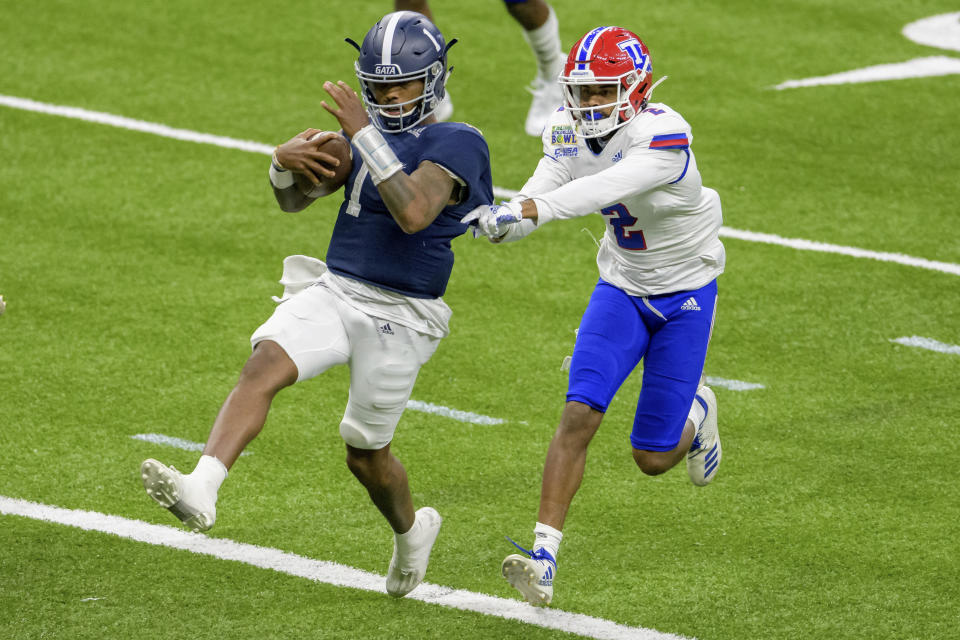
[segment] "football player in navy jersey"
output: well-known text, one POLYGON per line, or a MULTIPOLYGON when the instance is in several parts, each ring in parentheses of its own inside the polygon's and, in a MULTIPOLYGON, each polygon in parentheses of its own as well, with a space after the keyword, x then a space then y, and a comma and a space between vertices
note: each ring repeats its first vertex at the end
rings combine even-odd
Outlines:
MULTIPOLYGON (((152 459, 140 465, 146 492, 193 530, 207 530, 215 523, 217 490, 245 446, 261 431, 273 396, 282 388, 316 376, 339 363, 350 366, 349 399, 338 429, 347 449, 347 464, 394 530, 394 548, 385 586, 390 595, 403 597, 422 581, 442 520, 430 506, 415 511, 404 468, 389 447, 421 366, 429 359, 447 332, 451 311, 442 298, 454 262, 450 241, 468 228, 459 220, 476 206, 493 201, 488 147, 479 131, 467 124, 438 122, 434 113, 444 95, 449 45, 440 31, 420 13, 395 11, 378 21, 357 48, 356 72, 366 106, 345 82, 323 84, 333 101, 321 105, 336 117, 352 149, 352 167, 324 262, 305 256, 291 256, 284 260, 284 295, 274 313, 251 337, 253 351, 215 421, 196 469, 187 476, 152 459)), ((331 190, 319 182, 334 172, 320 163, 336 160, 317 148, 335 133, 308 130, 276 148, 269 175, 277 201, 284 211, 300 210, 331 190)))
POLYGON ((637 35, 621 27, 605 26, 590 30, 572 47, 560 79, 566 105, 552 114, 542 137, 544 155, 517 197, 504 205, 482 206, 464 220, 477 222, 480 231, 497 242, 517 240, 548 222, 601 213, 608 223, 597 257, 600 277, 581 320, 571 361, 567 400, 545 460, 538 516, 531 550, 507 556, 501 566, 502 575, 534 605, 550 604, 563 525, 583 476, 587 450, 616 391, 640 361, 644 362, 642 383, 629 439, 635 464, 648 476, 664 473, 685 459, 689 480, 701 487, 715 479, 722 455, 717 418, 717 399, 702 377, 716 307, 718 278, 725 268, 725 249, 719 238, 722 216, 719 194, 704 185, 692 149, 692 127, 671 106, 650 101, 654 86, 650 52, 637 35))

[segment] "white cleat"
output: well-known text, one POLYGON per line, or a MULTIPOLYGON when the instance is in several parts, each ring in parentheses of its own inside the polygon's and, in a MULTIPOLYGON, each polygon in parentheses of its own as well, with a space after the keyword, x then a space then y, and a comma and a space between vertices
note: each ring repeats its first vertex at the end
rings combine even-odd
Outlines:
POLYGON ((442 523, 442 518, 436 510, 430 507, 423 507, 417 511, 413 528, 402 537, 394 535, 394 549, 386 577, 386 590, 389 595, 396 597, 403 597, 419 585, 424 578, 429 561, 429 557, 442 523))
POLYGON ((695 401, 699 402, 705 407, 706 413, 705 418, 699 426, 688 454, 686 463, 689 477, 696 486, 704 486, 710 483, 716 475, 716 471, 722 458, 722 449, 718 431, 717 402, 714 392, 707 386, 701 386, 697 392, 695 401))
POLYGON ((538 75, 534 80, 532 86, 528 88, 533 97, 525 122, 525 131, 529 136, 539 137, 551 116, 563 103, 562 89, 556 79, 545 79, 538 75))
POLYGON ((147 459, 141 465, 141 476, 146 493, 156 502, 170 511, 189 528, 196 532, 209 530, 213 525, 216 518, 215 502, 206 497, 199 491, 191 491, 182 474, 173 467, 169 467, 153 459, 147 459))
POLYGON ((556 561, 545 549, 537 549, 531 557, 516 554, 511 554, 504 559, 501 566, 501 572, 504 578, 523 595, 526 601, 535 606, 546 606, 550 604, 553 594, 553 579, 556 573, 556 561))
POLYGON ((452 117, 454 109, 450 96, 449 91, 446 91, 444 97, 435 110, 434 114, 439 121, 448 121, 452 117))

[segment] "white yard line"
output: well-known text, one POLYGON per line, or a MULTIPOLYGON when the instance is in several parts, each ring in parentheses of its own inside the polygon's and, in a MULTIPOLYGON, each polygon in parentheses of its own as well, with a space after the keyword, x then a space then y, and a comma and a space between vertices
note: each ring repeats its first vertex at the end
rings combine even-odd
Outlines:
POLYGON ((785 238, 777 235, 732 229, 728 227, 722 227, 720 231, 721 237, 729 237, 746 241, 778 245, 794 249, 844 255, 848 256, 902 264, 909 266, 938 271, 954 275, 960 275, 960 264, 932 261, 907 255, 896 253, 879 252, 857 248, 818 242, 796 238, 785 238))
MULTIPOLYGON (((386 594, 384 576, 332 562, 310 559, 277 549, 258 546, 221 538, 213 538, 175 528, 89 511, 66 509, 0 495, 0 514, 13 515, 115 535, 127 539, 242 563, 322 583, 386 594)), ((681 636, 640 627, 630 627, 605 619, 554 609, 539 609, 517 600, 503 598, 427 583, 423 583, 406 597, 428 603, 477 613, 603 640, 684 640, 681 636)))
POLYGON ((92 111, 80 108, 44 103, 12 96, 0 95, 0 105, 24 110, 70 118, 132 130, 180 140, 271 155, 275 147, 266 144, 250 141, 246 141, 170 127, 166 125, 139 120, 102 112, 92 111))
POLYGON ((960 74, 960 59, 944 56, 932 56, 913 59, 903 62, 877 65, 823 76, 794 80, 789 80, 772 87, 777 90, 829 85, 853 84, 897 80, 931 77, 960 74))
POLYGON ((940 342, 931 338, 916 336, 902 337, 889 340, 892 342, 911 347, 920 348, 937 352, 955 355, 960 355, 960 346, 940 342))
MULTIPOLYGON (((270 155, 275 147, 266 144, 195 132, 101 112, 91 111, 80 108, 49 104, 12 96, 0 95, 0 105, 35 112, 83 120, 157 135, 181 140, 270 155)), ((800 239, 783 238, 775 235, 735 229, 725 226, 720 229, 720 236, 748 241, 779 245, 795 249, 840 254, 858 258, 865 258, 934 270, 954 275, 960 275, 960 264, 938 262, 900 254, 879 252, 800 239)), ((495 197, 510 199, 517 191, 500 187, 494 187, 495 197)))

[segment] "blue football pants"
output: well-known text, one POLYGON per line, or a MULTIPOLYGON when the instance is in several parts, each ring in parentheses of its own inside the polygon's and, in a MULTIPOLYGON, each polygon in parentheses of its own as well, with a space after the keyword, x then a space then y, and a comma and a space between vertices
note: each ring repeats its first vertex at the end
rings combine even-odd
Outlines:
POLYGON ((614 395, 637 364, 643 359, 642 384, 630 439, 635 450, 668 451, 677 447, 702 374, 709 341, 712 331, 717 295, 716 280, 697 290, 645 297, 632 296, 601 279, 595 288, 581 322, 571 362, 567 400, 580 402, 605 413, 614 395))

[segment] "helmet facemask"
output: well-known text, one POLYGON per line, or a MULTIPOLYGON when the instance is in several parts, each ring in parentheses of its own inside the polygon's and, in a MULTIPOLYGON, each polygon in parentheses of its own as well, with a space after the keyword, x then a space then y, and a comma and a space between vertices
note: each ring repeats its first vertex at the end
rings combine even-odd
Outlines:
POLYGON ((644 98, 638 102, 639 92, 645 84, 645 78, 634 69, 619 76, 613 77, 594 77, 592 73, 588 75, 580 75, 560 76, 560 81, 566 101, 566 108, 579 126, 581 137, 586 138, 596 138, 606 136, 628 123, 647 104, 644 98), (605 104, 585 106, 582 98, 585 87, 595 85, 616 86, 616 100, 605 104))
POLYGON ((439 105, 444 92, 444 72, 443 63, 439 60, 426 68, 409 74, 393 75, 386 75, 367 73, 360 69, 359 64, 354 65, 361 88, 363 98, 371 120, 377 128, 384 132, 397 133, 411 129, 431 115, 439 105), (421 93, 413 98, 404 102, 385 104, 379 104, 372 86, 379 84, 396 84, 418 80, 423 81, 423 88, 421 93), (406 110, 410 104, 414 105, 412 109, 406 110))

